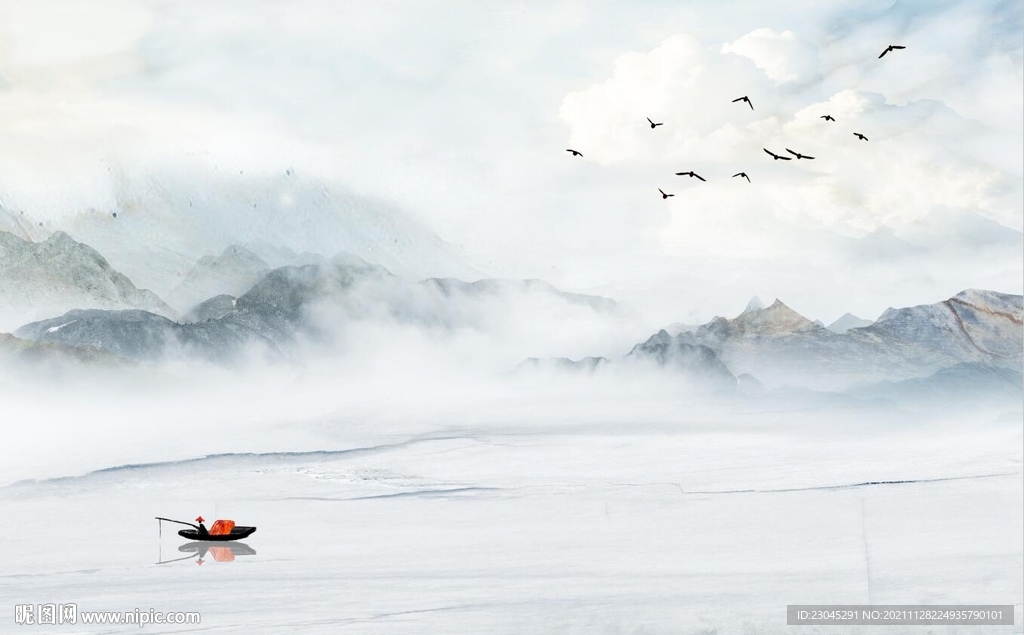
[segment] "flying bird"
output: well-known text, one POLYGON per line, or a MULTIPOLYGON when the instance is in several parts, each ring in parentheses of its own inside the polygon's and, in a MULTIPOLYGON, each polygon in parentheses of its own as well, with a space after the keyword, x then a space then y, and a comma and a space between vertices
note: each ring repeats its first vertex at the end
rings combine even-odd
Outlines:
POLYGON ((889 45, 878 57, 879 60, 891 51, 905 49, 905 46, 895 45, 889 45))
POLYGON ((808 155, 804 155, 798 152, 796 152, 786 147, 786 151, 793 155, 798 159, 808 159, 812 160, 816 158, 808 155))
POLYGON ((852 133, 859 139, 864 141, 868 141, 868 138, 864 135, 860 133, 856 132, 852 133))
POLYGON ((707 180, 705 179, 691 170, 691 171, 676 173, 675 174, 679 176, 688 176, 692 178, 696 178, 703 182, 707 180))
POLYGON ((672 197, 676 195, 672 194, 667 194, 664 192, 659 188, 658 187, 658 191, 661 193, 663 200, 672 197))
POLYGON ((783 160, 787 161, 791 160, 790 157, 781 156, 774 153, 764 148, 763 147, 764 152, 765 152, 771 156, 772 156, 774 160, 783 160))
POLYGON ((741 173, 734 174, 732 178, 741 177, 746 179, 750 184, 750 180, 748 175, 744 172, 739 172, 741 173))
POLYGON ((752 111, 753 109, 752 103, 750 100, 748 96, 742 96, 742 97, 732 100, 733 104, 734 103, 742 101, 745 102, 749 105, 752 111))
POLYGON ((570 152, 575 158, 577 156, 582 158, 583 154, 573 149, 566 149, 566 152, 570 152))
POLYGON ((653 122, 650 118, 647 118, 647 120, 650 124, 651 129, 653 129, 657 127, 663 125, 663 122, 657 123, 653 122))
POLYGON ((836 120, 830 115, 824 115, 822 116, 819 117, 826 120, 834 122, 836 120))

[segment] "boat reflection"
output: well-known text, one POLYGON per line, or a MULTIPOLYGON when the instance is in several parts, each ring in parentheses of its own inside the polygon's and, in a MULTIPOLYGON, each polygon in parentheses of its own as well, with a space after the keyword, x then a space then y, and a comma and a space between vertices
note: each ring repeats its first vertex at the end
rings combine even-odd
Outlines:
POLYGON ((189 555, 167 560, 162 560, 162 552, 159 561, 155 564, 163 564, 190 559, 194 559, 197 565, 203 565, 209 555, 216 562, 226 563, 234 561, 237 556, 251 556, 257 554, 256 550, 244 543, 240 542, 206 541, 192 541, 179 546, 178 551, 189 555))

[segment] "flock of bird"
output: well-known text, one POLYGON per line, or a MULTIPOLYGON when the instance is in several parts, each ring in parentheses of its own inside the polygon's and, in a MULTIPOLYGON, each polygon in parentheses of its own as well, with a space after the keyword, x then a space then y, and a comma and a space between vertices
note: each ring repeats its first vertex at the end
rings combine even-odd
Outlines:
MULTIPOLYGON (((798 160, 813 160, 816 158, 788 148, 784 148, 791 156, 780 155, 763 147, 763 151, 775 161, 789 161, 794 158, 798 160)), ((674 173, 678 176, 685 176, 697 179, 702 182, 707 182, 704 178, 692 170, 674 173)), ((879 60, 892 51, 904 49, 907 47, 900 45, 890 45, 878 56, 879 60)), ((744 102, 754 111, 753 103, 749 97, 745 95, 732 100, 732 103, 744 102)), ((664 125, 664 122, 655 122, 649 118, 646 119, 652 131, 660 126, 664 125)), ((743 178, 752 183, 746 172, 741 171, 735 174, 731 178, 743 178)), ((576 149, 568 148, 565 150, 575 157, 583 157, 582 153, 576 149)), ((835 118, 830 113, 818 117, 828 122, 836 122, 835 118)), ((667 193, 658 187, 658 191, 663 199, 667 199, 676 195, 671 193, 667 193)), ((859 132, 853 132, 854 137, 862 141, 868 141, 868 137, 859 132)))

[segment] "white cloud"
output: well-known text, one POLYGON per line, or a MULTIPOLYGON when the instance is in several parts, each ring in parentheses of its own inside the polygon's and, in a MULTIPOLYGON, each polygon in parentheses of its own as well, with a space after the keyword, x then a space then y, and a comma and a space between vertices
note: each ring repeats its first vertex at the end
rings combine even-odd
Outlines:
POLYGON ((810 80, 817 71, 817 49, 806 42, 801 40, 791 31, 776 32, 768 28, 759 28, 732 42, 724 44, 721 49, 722 53, 733 53, 748 58, 772 80, 777 84, 810 80))

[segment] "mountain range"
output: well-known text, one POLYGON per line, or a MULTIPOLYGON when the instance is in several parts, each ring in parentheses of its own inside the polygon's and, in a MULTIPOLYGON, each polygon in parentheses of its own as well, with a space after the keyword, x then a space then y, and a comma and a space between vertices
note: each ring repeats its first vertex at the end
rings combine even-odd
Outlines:
POLYGON ((352 255, 344 253, 319 263, 271 269, 238 298, 223 293, 197 305, 182 321, 176 322, 158 314, 139 310, 72 310, 54 318, 33 322, 17 329, 16 336, 34 341, 94 347, 131 360, 156 360, 175 355, 193 356, 225 363, 256 347, 275 359, 289 356, 291 346, 300 340, 314 342, 329 340, 332 329, 347 321, 380 318, 428 329, 484 329, 495 314, 517 306, 545 302, 597 312, 614 312, 618 304, 606 298, 566 293, 540 280, 482 280, 471 282, 445 278, 410 281, 352 255))
MULTIPOLYGON (((619 367, 640 362, 677 371, 698 385, 721 388, 740 386, 778 388, 789 385, 827 391, 853 391, 858 395, 891 398, 904 392, 958 392, 948 390, 949 385, 973 386, 979 394, 989 389, 1012 395, 1019 393, 1024 352, 1024 304, 1022 296, 968 289, 953 297, 934 304, 886 310, 877 322, 836 332, 806 318, 778 300, 763 308, 752 302, 737 318, 716 318, 703 325, 672 334, 662 329, 618 360, 619 367)), ((590 358, 576 362, 558 359, 556 364, 534 359, 525 368, 594 369, 590 358)), ((611 368, 610 361, 600 368, 611 368)))
MULTIPOLYGON (((563 292, 543 281, 486 279, 469 282, 453 278, 410 280, 344 251, 329 259, 257 243, 230 246, 218 255, 200 259, 176 288, 177 305, 190 308, 181 315, 151 292, 137 287, 92 248, 59 231, 39 243, 0 231, 0 300, 10 315, 49 315, 23 325, 1 344, 8 358, 42 356, 48 359, 154 361, 176 356, 195 357, 227 364, 256 349, 273 358, 290 358, 299 342, 326 342, 337 325, 350 321, 383 319, 421 329, 499 329, 508 315, 550 304, 604 315, 620 310, 609 298, 563 292)), ((970 289, 935 304, 888 309, 873 323, 847 314, 828 327, 804 317, 778 299, 766 307, 755 297, 740 315, 657 332, 616 358, 528 359, 518 369, 523 372, 542 370, 605 372, 609 369, 661 368, 674 371, 696 385, 713 389, 771 390, 788 385, 820 390, 847 390, 891 396, 903 390, 928 391, 961 379, 964 385, 1012 385, 1024 362, 1022 296, 970 289)))

